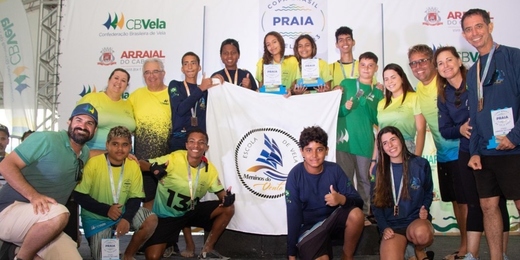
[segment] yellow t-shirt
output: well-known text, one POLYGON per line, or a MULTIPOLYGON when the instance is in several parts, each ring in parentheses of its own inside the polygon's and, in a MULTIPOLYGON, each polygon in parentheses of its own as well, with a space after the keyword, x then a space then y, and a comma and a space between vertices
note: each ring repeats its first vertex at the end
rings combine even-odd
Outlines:
POLYGON ((149 91, 145 86, 134 91, 128 99, 132 105, 136 123, 134 153, 140 159, 146 159, 158 157, 168 153, 168 140, 171 129, 171 112, 170 101, 167 88, 161 91, 153 92, 149 91))
MULTIPOLYGON (((297 79, 301 77, 300 75, 300 71, 297 59, 293 56, 285 57, 282 61, 281 65, 282 73, 282 84, 288 89, 290 89, 297 79)), ((263 82, 263 57, 257 63, 256 78, 259 82, 263 82)))

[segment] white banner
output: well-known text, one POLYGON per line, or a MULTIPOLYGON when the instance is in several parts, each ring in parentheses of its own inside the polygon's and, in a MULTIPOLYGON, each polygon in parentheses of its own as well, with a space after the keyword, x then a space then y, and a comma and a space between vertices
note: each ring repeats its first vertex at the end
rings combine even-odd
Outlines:
POLYGON ((2 46, 3 56, 5 59, 2 75, 4 80, 4 91, 3 89, 4 105, 7 118, 11 125, 11 135, 20 137, 23 133, 29 129, 35 129, 35 110, 36 102, 35 95, 37 87, 34 68, 32 43, 29 26, 26 13, 22 2, 18 0, 5 0, 0 2, 0 22, 1 26, 0 43, 2 46))
POLYGON ((328 134, 329 153, 326 160, 335 161, 336 129, 338 109, 341 96, 341 91, 295 96, 288 98, 279 95, 257 93, 225 82, 223 86, 214 87, 209 90, 207 117, 207 127, 210 147, 208 156, 218 169, 224 186, 232 186, 232 191, 236 193, 235 214, 228 227, 229 229, 256 234, 275 235, 286 234, 285 183, 288 174, 294 165, 302 161, 301 154, 298 143, 300 132, 306 127, 317 125, 323 128, 328 134))

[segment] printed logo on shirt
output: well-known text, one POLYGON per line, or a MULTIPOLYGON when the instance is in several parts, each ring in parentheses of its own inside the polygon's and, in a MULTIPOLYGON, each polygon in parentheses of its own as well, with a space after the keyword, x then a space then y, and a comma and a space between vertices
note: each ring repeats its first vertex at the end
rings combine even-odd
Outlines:
POLYGON ((282 129, 272 128, 259 128, 248 131, 239 141, 235 151, 235 164, 238 176, 242 185, 250 192, 259 197, 269 199, 276 199, 285 195, 285 185, 288 174, 293 167, 302 160, 300 151, 297 139, 282 129))

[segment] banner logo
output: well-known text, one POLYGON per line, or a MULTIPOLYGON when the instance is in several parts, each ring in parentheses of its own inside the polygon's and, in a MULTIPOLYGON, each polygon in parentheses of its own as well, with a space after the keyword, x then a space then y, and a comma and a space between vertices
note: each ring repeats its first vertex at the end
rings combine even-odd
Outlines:
POLYGON ((101 37, 109 37, 114 36, 118 37, 131 36, 153 36, 155 35, 162 36, 166 35, 166 21, 159 18, 151 18, 125 19, 125 16, 122 12, 119 16, 115 12, 113 16, 109 13, 106 21, 102 25, 108 31, 114 30, 111 32, 100 32, 99 35, 101 37))
POLYGON ((260 39, 263 39, 266 34, 271 31, 279 32, 283 37, 286 43, 285 50, 285 55, 292 54, 295 39, 303 34, 308 34, 314 38, 318 47, 319 52, 317 56, 322 58, 326 58, 327 48, 327 29, 326 25, 327 1, 293 1, 290 3, 283 3, 280 1, 274 1, 268 0, 266 1, 261 1, 260 7, 261 27, 260 33, 262 34, 260 39))
POLYGON ((86 85, 83 85, 83 89, 79 95, 82 97, 90 93, 94 93, 97 92, 95 85, 94 85, 92 89, 90 85, 84 86, 86 85))
POLYGON ((108 47, 104 48, 100 51, 101 53, 99 60, 97 64, 100 65, 104 66, 108 66, 116 64, 115 60, 115 56, 113 54, 114 52, 112 48, 108 47))
MULTIPOLYGON (((25 72, 28 68, 22 64, 23 62, 21 51, 16 34, 13 29, 14 23, 9 20, 9 18, 5 18, 0 21, 3 31, 3 36, 5 36, 5 42, 6 46, 3 47, 7 50, 6 53, 6 64, 11 66, 7 66, 9 71, 12 67, 12 72, 15 76, 12 81, 16 84, 15 90, 21 95, 24 90, 30 87, 25 81, 28 77, 25 72)), ((6 83, 6 88, 8 85, 6 83)))
POLYGON ((424 20, 423 25, 430 26, 438 26, 444 24, 441 22, 441 18, 439 14, 440 13, 436 7, 429 7, 425 12, 426 14, 424 18, 424 20))
POLYGON ((118 18, 117 14, 114 14, 114 18, 112 21, 112 18, 110 14, 109 13, 107 21, 102 25, 106 27, 107 31, 108 30, 111 28, 115 29, 117 28, 122 29, 124 25, 125 21, 124 15, 125 14, 121 13, 121 18, 118 18))
POLYGON ((301 161, 301 155, 297 139, 285 131, 277 128, 260 128, 254 129, 245 134, 239 141, 235 151, 235 162, 236 168, 240 181, 248 191, 259 197, 269 199, 276 199, 285 195, 285 183, 290 170, 301 161))

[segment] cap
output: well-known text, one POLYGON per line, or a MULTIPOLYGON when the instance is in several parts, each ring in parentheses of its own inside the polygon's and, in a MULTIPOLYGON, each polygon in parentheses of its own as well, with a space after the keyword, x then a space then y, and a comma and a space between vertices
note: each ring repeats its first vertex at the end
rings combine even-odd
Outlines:
POLYGON ((0 131, 1 131, 7 134, 8 138, 10 135, 9 130, 5 125, 1 124, 0 125, 0 131))
POLYGON ((69 119, 72 119, 72 117, 80 115, 87 115, 91 117, 95 120, 96 123, 98 123, 98 115, 97 111, 94 106, 93 106, 89 103, 84 103, 76 106, 72 112, 72 113, 69 119))

